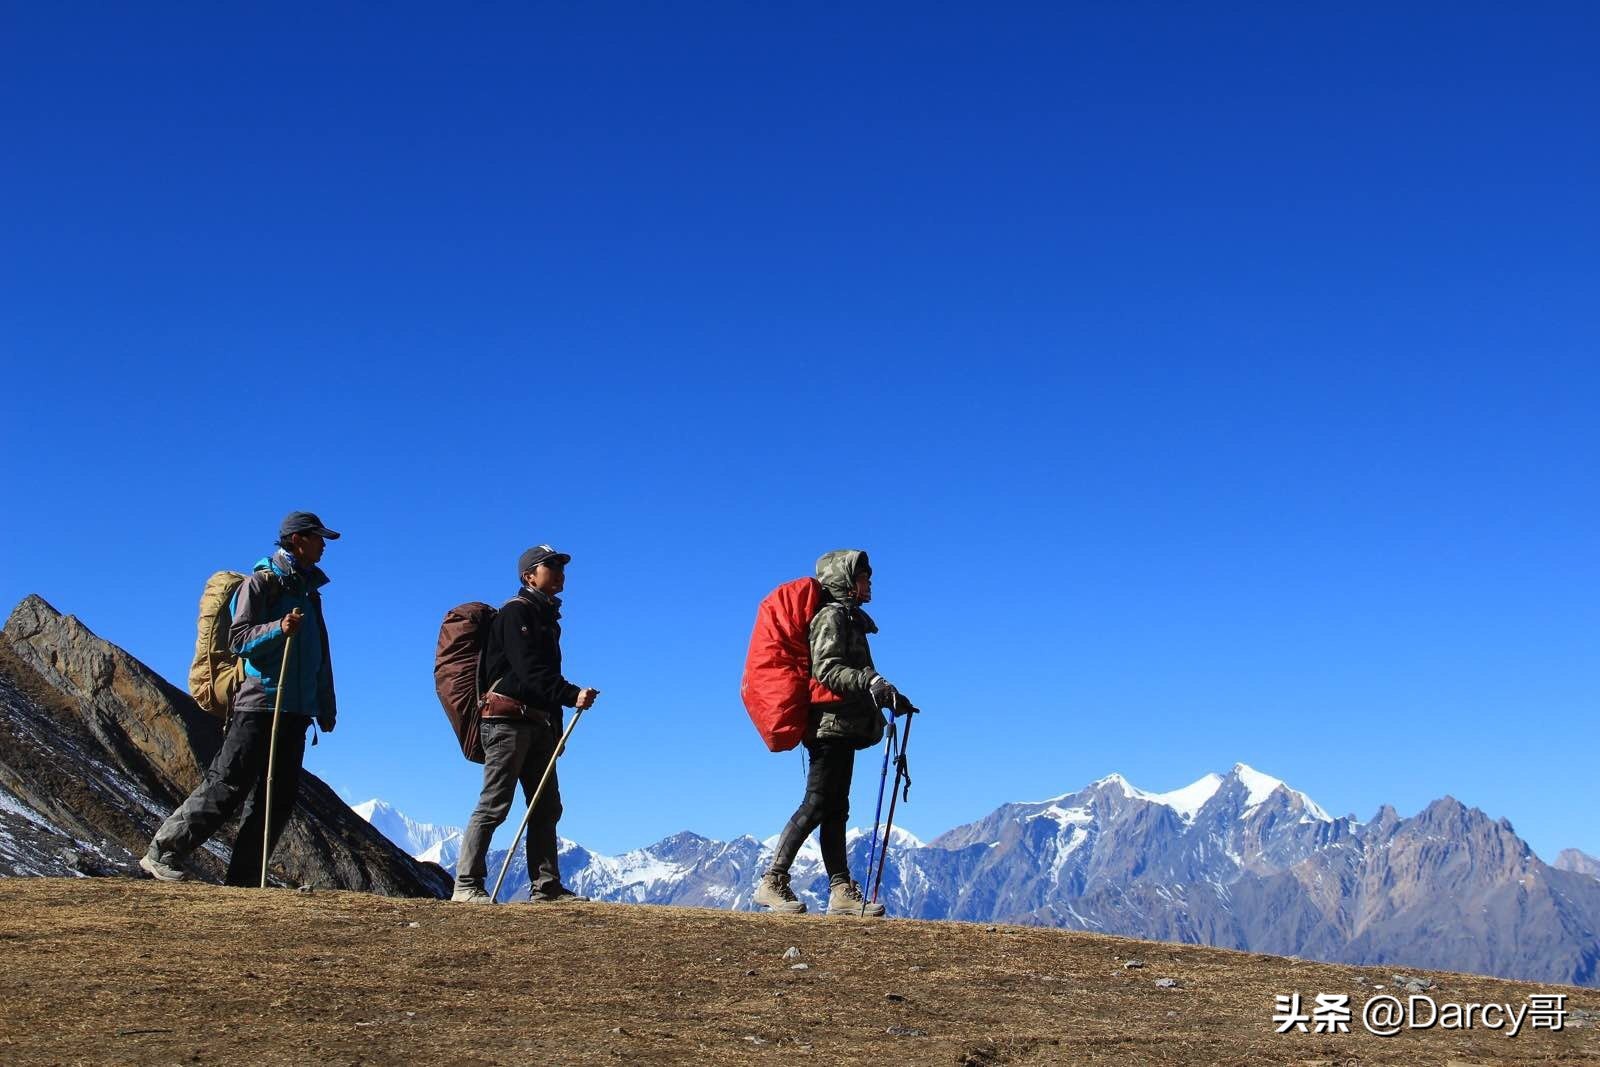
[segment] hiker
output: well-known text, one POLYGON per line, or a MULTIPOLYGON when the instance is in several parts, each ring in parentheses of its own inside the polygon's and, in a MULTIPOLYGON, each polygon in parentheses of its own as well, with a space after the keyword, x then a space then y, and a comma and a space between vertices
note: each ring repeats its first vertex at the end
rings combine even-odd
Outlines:
POLYGON ((858 550, 838 550, 824 554, 815 565, 824 600, 809 625, 811 676, 839 699, 822 704, 812 703, 804 742, 810 761, 804 798, 782 832, 769 865, 755 892, 754 902, 776 912, 799 914, 807 908, 790 887, 790 868, 801 845, 819 826, 822 857, 829 880, 828 913, 882 917, 884 905, 865 901, 858 884, 850 877, 846 852, 846 828, 855 751, 877 745, 886 728, 880 708, 915 710, 874 667, 867 639, 878 627, 860 606, 872 599, 872 573, 866 552, 858 550))
POLYGON ((531 902, 586 900, 561 884, 556 827, 562 812, 558 778, 552 765, 562 732, 562 707, 589 710, 599 694, 597 689, 578 687, 561 676, 560 620, 566 566, 572 558, 546 544, 523 551, 517 562, 521 590, 496 613, 489 633, 484 676, 492 680, 481 707, 480 736, 485 759, 482 791, 462 838, 452 901, 493 903, 484 886, 487 850, 492 835, 507 817, 519 781, 526 799, 530 801, 547 766, 552 774, 529 819, 526 846, 531 902))
POLYGON ((139 866, 160 881, 186 880, 182 860, 211 837, 243 804, 243 814, 224 882, 231 886, 260 886, 269 762, 275 710, 281 710, 272 769, 271 824, 265 831, 270 854, 293 812, 308 729, 314 720, 323 731, 332 733, 337 715, 327 631, 323 619, 320 590, 329 580, 319 566, 327 541, 341 537, 311 512, 295 511, 281 521, 275 552, 256 563, 252 574, 239 586, 228 636, 229 648, 244 661, 244 677, 234 698, 224 742, 197 787, 159 828, 139 866))

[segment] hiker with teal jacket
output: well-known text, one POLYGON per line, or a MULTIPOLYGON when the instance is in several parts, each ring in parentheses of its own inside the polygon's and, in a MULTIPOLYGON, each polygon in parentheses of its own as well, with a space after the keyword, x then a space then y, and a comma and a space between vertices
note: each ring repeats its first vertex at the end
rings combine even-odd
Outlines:
POLYGON ((327 541, 340 537, 310 512, 292 512, 281 522, 276 551, 259 561, 236 595, 229 634, 230 649, 244 660, 244 678, 233 701, 230 723, 222 745, 196 788, 160 827, 139 865, 155 878, 169 882, 188 878, 180 864, 242 807, 241 824, 224 881, 230 886, 260 885, 264 834, 274 847, 293 813, 308 730, 313 722, 329 733, 334 729, 337 712, 328 639, 319 592, 329 579, 319 566, 327 541), (275 711, 281 711, 272 770, 271 827, 265 827, 268 768, 275 711))

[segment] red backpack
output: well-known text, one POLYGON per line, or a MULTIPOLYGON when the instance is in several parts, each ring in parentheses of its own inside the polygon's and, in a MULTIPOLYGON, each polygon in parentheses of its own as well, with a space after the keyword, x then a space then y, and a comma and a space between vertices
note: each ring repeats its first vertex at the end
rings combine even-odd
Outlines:
POLYGON ((810 577, 793 580, 777 587, 759 605, 742 677, 741 695, 748 714, 770 751, 777 752, 795 748, 805 736, 811 704, 836 701, 840 698, 810 676, 809 627, 823 600, 822 586, 810 577))
POLYGON ((497 613, 495 609, 482 602, 469 602, 450 609, 445 615, 439 631, 434 670, 437 693, 466 758, 475 763, 485 763, 485 757, 479 734, 480 704, 482 695, 489 628, 497 613))

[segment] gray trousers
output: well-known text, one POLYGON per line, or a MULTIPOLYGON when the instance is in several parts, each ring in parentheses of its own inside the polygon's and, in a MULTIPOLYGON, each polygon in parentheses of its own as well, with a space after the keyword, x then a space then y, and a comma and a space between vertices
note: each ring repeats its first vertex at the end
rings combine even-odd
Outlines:
POLYGON ((271 828, 265 828, 265 797, 273 714, 252 712, 235 715, 220 748, 197 787, 158 829, 151 846, 169 862, 182 858, 204 843, 243 806, 240 826, 225 879, 227 886, 259 886, 264 828, 274 848, 294 810, 310 718, 284 714, 279 723, 273 775, 271 828))
MULTIPOLYGON (((479 730, 485 753, 484 778, 481 795, 465 829, 457 866, 456 887, 485 889, 487 847, 494 832, 506 819, 520 781, 525 800, 531 798, 560 738, 557 729, 543 723, 518 720, 484 719, 479 730)), ((562 812, 558 775, 554 771, 529 821, 525 844, 531 896, 552 896, 561 889, 556 826, 562 812)))

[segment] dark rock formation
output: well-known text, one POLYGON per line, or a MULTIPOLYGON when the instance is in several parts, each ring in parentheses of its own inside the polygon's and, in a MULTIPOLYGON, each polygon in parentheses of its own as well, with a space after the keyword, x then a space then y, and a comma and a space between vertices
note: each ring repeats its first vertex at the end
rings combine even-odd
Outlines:
MULTIPOLYGON (((0 875, 138 874, 136 863, 161 820, 193 789, 222 741, 221 722, 203 713, 189 697, 122 650, 98 637, 74 617, 61 615, 38 596, 29 596, 15 608, 0 637, 0 875)), ((442 870, 407 856, 357 815, 318 778, 302 775, 295 815, 273 857, 273 875, 286 882, 402 896, 442 896, 450 882, 442 870)), ((200 875, 221 880, 235 827, 230 826, 188 864, 200 875)))

